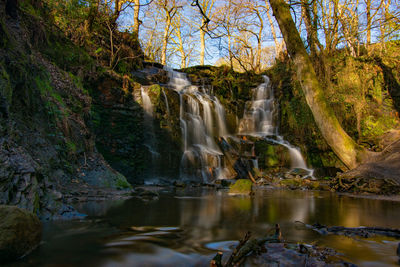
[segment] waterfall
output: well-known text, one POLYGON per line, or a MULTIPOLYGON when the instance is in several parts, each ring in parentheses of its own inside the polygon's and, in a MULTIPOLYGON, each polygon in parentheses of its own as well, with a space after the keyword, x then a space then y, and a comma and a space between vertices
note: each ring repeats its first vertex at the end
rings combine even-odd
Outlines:
POLYGON ((224 136, 228 135, 228 133, 226 125, 225 110, 221 104, 218 100, 218 98, 214 97, 213 101, 214 103, 216 114, 217 119, 218 123, 218 135, 220 136, 224 136))
POLYGON ((153 159, 153 160, 160 155, 159 154, 156 150, 155 147, 155 135, 153 121, 153 106, 150 98, 146 91, 145 91, 143 87, 141 87, 141 94, 144 112, 144 122, 145 132, 146 132, 148 136, 148 137, 144 139, 146 140, 144 145, 145 145, 151 154, 153 159))
POLYGON ((253 89, 252 96, 252 100, 250 103, 250 107, 246 107, 243 118, 240 120, 239 127, 239 133, 245 135, 266 136, 275 135, 276 131, 276 127, 274 125, 274 117, 276 113, 274 97, 273 91, 267 76, 263 76, 265 82, 261 84, 258 87, 253 89))
POLYGON ((227 173, 224 169, 222 157, 223 155, 215 140, 216 136, 226 135, 228 133, 225 120, 225 111, 218 99, 208 93, 204 86, 202 88, 192 85, 184 73, 180 73, 166 68, 170 77, 169 85, 172 89, 179 93, 180 109, 180 124, 182 135, 182 140, 184 151, 181 160, 181 171, 180 175, 182 179, 196 180, 200 177, 205 184, 221 177, 227 173))
POLYGON ((165 101, 166 109, 168 117, 170 116, 170 111, 169 106, 168 99, 165 93, 164 89, 161 90, 165 101))
POLYGON ((243 118, 239 121, 239 134, 263 137, 270 141, 284 146, 288 149, 291 160, 291 169, 299 168, 308 171, 308 176, 313 176, 313 170, 308 168, 302 155, 299 149, 295 147, 278 135, 278 129, 274 122, 277 112, 274 96, 274 93, 268 77, 263 75, 264 83, 253 89, 252 102, 247 103, 243 118), (271 137, 275 137, 277 139, 269 138, 271 137))
MULTIPOLYGON (((171 69, 165 68, 168 72, 169 80, 168 87, 176 92, 179 96, 179 119, 182 136, 182 143, 183 151, 180 163, 180 179, 185 180, 201 181, 207 183, 220 179, 232 177, 233 169, 239 166, 242 170, 241 175, 246 175, 252 167, 258 169, 258 161, 253 152, 246 151, 242 160, 242 155, 231 146, 228 140, 238 143, 239 138, 229 135, 226 124, 226 113, 224 108, 217 97, 213 95, 213 87, 191 85, 185 73, 178 72, 171 69)), ((277 107, 274 97, 274 93, 269 81, 268 77, 264 76, 264 82, 252 90, 252 99, 246 103, 245 111, 242 119, 238 121, 238 134, 243 135, 249 135, 264 138, 287 148, 290 156, 292 169, 299 168, 306 170, 312 175, 312 170, 308 169, 299 149, 293 146, 278 135, 278 128, 275 122, 277 107)), ((165 100, 167 113, 170 113, 166 93, 162 91, 165 100)), ((145 106, 146 97, 144 95, 143 100, 145 106)))

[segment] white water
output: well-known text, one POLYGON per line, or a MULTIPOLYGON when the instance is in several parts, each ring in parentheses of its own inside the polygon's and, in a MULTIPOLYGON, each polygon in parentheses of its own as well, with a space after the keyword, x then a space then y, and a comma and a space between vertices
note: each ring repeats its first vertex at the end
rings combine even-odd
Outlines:
MULTIPOLYGON (((215 137, 220 137, 229 135, 226 125, 225 111, 218 99, 212 95, 212 90, 206 90, 205 86, 199 87, 191 84, 184 73, 180 73, 166 68, 168 72, 170 80, 168 85, 179 94, 180 106, 180 125, 182 133, 182 142, 184 150, 181 160, 180 175, 182 179, 197 180, 200 176, 203 182, 210 182, 216 179, 222 179, 229 176, 229 172, 223 162, 224 155, 216 143, 215 137)), ((300 168, 308 171, 311 177, 313 170, 308 169, 299 149, 293 146, 278 135, 278 128, 274 123, 277 112, 273 91, 269 81, 268 77, 264 76, 265 82, 261 84, 253 90, 252 101, 246 104, 245 114, 239 123, 239 133, 243 135, 249 135, 263 137, 278 144, 285 146, 288 150, 291 158, 291 169, 300 168)), ((257 160, 253 159, 252 164, 254 168, 258 168, 258 164, 257 160)), ((167 111, 169 113, 168 101, 164 91, 162 92, 166 101, 167 111)))
POLYGON ((226 176, 226 171, 222 163, 223 154, 214 140, 214 136, 219 136, 228 134, 227 128, 225 122, 225 111, 217 98, 207 93, 205 89, 192 85, 184 73, 180 73, 167 68, 170 80, 169 85, 173 89, 179 93, 180 105, 180 123, 182 134, 182 140, 184 151, 181 161, 181 178, 186 179, 195 179, 200 176, 204 182, 210 182, 223 176, 226 176))
POLYGON ((268 140, 284 146, 288 149, 291 160, 291 168, 293 169, 298 168, 306 170, 309 172, 308 176, 312 176, 313 170, 308 168, 302 155, 299 149, 295 147, 278 135, 278 127, 273 123, 277 113, 273 90, 268 77, 263 75, 264 83, 260 84, 257 88, 253 89, 253 95, 251 103, 246 104, 249 108, 245 109, 244 115, 239 124, 239 134, 265 137, 274 136, 277 140, 268 138, 268 140))
POLYGON ((141 94, 144 112, 144 121, 145 131, 148 136, 145 138, 146 142, 144 145, 145 145, 151 154, 153 159, 153 160, 160 155, 159 154, 156 150, 155 147, 155 137, 153 121, 153 104, 152 106, 151 100, 149 96, 143 87, 141 87, 141 94))
POLYGON ((165 101, 166 107, 166 109, 168 117, 170 116, 170 111, 169 106, 168 99, 165 93, 164 89, 161 90, 165 101))

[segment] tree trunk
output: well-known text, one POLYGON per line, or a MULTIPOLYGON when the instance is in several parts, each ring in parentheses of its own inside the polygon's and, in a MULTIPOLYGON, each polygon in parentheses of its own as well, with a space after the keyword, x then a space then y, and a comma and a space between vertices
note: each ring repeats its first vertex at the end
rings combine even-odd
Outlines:
MULTIPOLYGON (((186 56, 183 44, 182 36, 180 27, 176 30, 179 43, 179 51, 181 55, 181 69, 187 68, 186 67, 186 56)), ((180 18, 179 21, 180 23, 180 18)))
POLYGON ((274 27, 272 18, 269 12, 270 8, 270 3, 269 5, 268 0, 266 0, 265 3, 266 3, 267 13, 268 20, 270 24, 271 32, 272 33, 275 45, 275 57, 278 58, 281 50, 280 49, 279 41, 278 41, 275 30, 275 27, 274 27))
POLYGON ((141 0, 135 0, 134 3, 134 18, 133 33, 133 37, 137 39, 138 41, 139 33, 139 29, 141 22, 139 19, 140 1, 141 0))
POLYGON ((166 65, 166 53, 167 49, 168 41, 169 30, 171 25, 171 20, 170 16, 167 16, 166 21, 165 30, 164 28, 163 42, 161 59, 161 63, 162 65, 166 65))
POLYGON ((371 44, 371 21, 372 23, 371 14, 371 0, 366 0, 366 7, 367 25, 367 46, 371 44))
POLYGON ((291 16, 289 6, 284 0, 269 0, 275 17, 277 21, 287 46, 287 50, 293 61, 296 71, 298 80, 300 81, 301 87, 305 95, 306 101, 312 112, 314 119, 324 138, 341 161, 350 169, 355 168, 360 162, 364 156, 365 150, 361 149, 347 134, 342 128, 333 111, 329 106, 325 99, 324 92, 317 78, 315 71, 291 16))
POLYGON ((205 51, 205 31, 204 29, 205 21, 203 17, 202 22, 202 27, 200 29, 200 39, 201 43, 200 52, 200 65, 204 65, 205 51))

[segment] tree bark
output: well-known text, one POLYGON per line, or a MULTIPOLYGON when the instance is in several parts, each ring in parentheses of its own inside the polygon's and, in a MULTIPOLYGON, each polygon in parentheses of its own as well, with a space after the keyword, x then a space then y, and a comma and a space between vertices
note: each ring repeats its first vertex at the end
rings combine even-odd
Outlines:
POLYGON ((287 47, 287 50, 293 61, 296 71, 298 80, 300 81, 301 87, 305 95, 306 101, 312 112, 314 119, 324 138, 341 161, 350 169, 357 167, 367 152, 357 145, 352 138, 348 136, 341 126, 334 113, 326 101, 323 89, 317 78, 315 71, 291 16, 289 6, 284 0, 269 0, 270 4, 283 36, 287 47))
POLYGON ((276 35, 275 28, 273 24, 273 21, 269 12, 270 8, 270 3, 269 5, 268 0, 266 0, 265 3, 266 3, 267 13, 268 20, 270 24, 271 32, 272 33, 275 45, 275 57, 278 58, 280 54, 281 51, 279 42, 276 35))
POLYGON ((206 19, 202 18, 202 25, 200 29, 200 40, 201 44, 200 51, 200 65, 204 65, 205 51, 205 29, 204 31, 205 24, 205 20, 206 19))
POLYGON ((366 0, 366 7, 367 25, 367 40, 366 42, 367 46, 371 44, 371 21, 372 23, 371 14, 371 0, 366 0))
POLYGON ((166 23, 164 31, 163 40, 162 52, 161 63, 162 65, 166 65, 166 56, 168 41, 169 30, 171 25, 171 21, 170 17, 167 17, 166 23))
POLYGON ((139 33, 139 29, 141 22, 139 19, 140 1, 141 0, 135 0, 134 3, 134 18, 133 33, 133 37, 135 37, 138 41, 139 33))
POLYGON ((173 9, 169 10, 166 6, 164 8, 166 13, 165 24, 163 39, 163 44, 161 54, 161 63, 162 65, 166 65, 166 55, 168 42, 170 27, 171 27, 172 19, 171 13, 173 9))

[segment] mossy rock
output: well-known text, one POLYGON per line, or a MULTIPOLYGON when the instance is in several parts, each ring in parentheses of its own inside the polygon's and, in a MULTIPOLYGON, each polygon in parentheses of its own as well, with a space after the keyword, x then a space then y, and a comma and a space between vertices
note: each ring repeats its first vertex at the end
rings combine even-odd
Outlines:
POLYGON ((238 179, 234 184, 230 186, 229 193, 229 194, 242 195, 248 195, 252 193, 252 181, 251 181, 247 179, 238 179))
POLYGON ((0 219, 1 217, 0 226, 0 263, 15 260, 27 254, 37 247, 41 241, 42 227, 40 222, 36 215, 26 210, 21 209, 15 206, 10 206, 0 205, 0 219))

